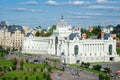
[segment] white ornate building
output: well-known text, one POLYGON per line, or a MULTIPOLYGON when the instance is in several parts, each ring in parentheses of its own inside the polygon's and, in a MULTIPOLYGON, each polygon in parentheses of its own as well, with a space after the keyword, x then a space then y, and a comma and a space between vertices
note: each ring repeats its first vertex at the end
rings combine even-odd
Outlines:
POLYGON ((48 54, 60 56, 62 62, 72 64, 78 62, 101 62, 120 61, 120 57, 117 55, 116 50, 116 40, 112 40, 114 39, 109 35, 105 36, 102 36, 103 38, 99 39, 85 39, 81 37, 80 27, 78 30, 71 29, 73 28, 65 22, 63 18, 62 18, 60 22, 57 24, 57 28, 56 29, 51 37, 34 37, 32 33, 30 32, 26 35, 28 36, 24 38, 24 42, 22 51, 23 53, 36 54, 48 54), (107 37, 105 38, 103 37, 107 37))

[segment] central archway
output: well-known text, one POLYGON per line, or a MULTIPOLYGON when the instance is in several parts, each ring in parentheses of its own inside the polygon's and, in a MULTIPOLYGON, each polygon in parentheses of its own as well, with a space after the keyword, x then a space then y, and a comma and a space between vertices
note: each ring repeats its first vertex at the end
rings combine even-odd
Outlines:
POLYGON ((75 45, 74 48, 74 53, 76 57, 78 55, 79 49, 78 45, 75 45))
POLYGON ((58 41, 58 37, 56 35, 55 40, 55 55, 57 55, 57 47, 58 41))

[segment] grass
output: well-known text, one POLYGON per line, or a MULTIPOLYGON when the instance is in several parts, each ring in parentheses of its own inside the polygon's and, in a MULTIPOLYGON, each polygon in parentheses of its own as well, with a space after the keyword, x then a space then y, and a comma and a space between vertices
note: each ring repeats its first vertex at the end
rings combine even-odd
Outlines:
POLYGON ((25 66, 27 68, 34 68, 35 67, 40 68, 45 66, 42 64, 38 64, 30 63, 26 63, 22 66, 25 66))
POLYGON ((14 80, 15 76, 16 77, 18 78, 15 80, 25 80, 25 77, 29 78, 26 80, 36 80, 36 77, 39 77, 40 80, 44 80, 43 76, 44 72, 33 72, 29 71, 17 70, 13 70, 15 71, 11 71, 7 73, 5 73, 1 78, 0 76, 0 80, 3 80, 3 78, 8 78, 4 80, 14 80))
POLYGON ((107 74, 101 71, 99 71, 89 68, 84 68, 75 64, 70 64, 70 66, 74 66, 79 68, 80 69, 84 70, 95 73, 103 75, 105 75, 107 74))
POLYGON ((97 64, 102 64, 111 63, 109 62, 94 62, 89 64, 92 64, 90 65, 97 64))
POLYGON ((30 63, 25 63, 23 66, 26 68, 34 68, 38 69, 51 68, 53 70, 57 71, 60 70, 54 67, 48 66, 44 64, 40 64, 30 63))
POLYGON ((105 75, 107 74, 101 71, 94 70, 89 68, 84 69, 90 72, 93 72, 99 74, 105 75))
POLYGON ((60 60, 59 59, 49 58, 47 59, 50 61, 60 63, 60 60))
MULTIPOLYGON (((39 79, 40 80, 47 80, 43 78, 44 73, 45 74, 49 74, 48 73, 42 72, 38 71, 40 72, 34 71, 33 73, 33 70, 26 70, 28 71, 24 70, 15 70, 5 73, 4 74, 1 78, 0 76, 0 80, 25 80, 25 77, 29 78, 26 80, 39 80, 35 78, 38 77, 39 79), (13 79, 16 77, 18 79, 13 79)), ((39 64, 29 63, 25 63, 23 66, 26 68, 31 68, 32 69, 36 68, 37 69, 42 69, 40 68, 44 69, 44 67, 48 68, 50 66, 46 66, 43 64, 39 64)), ((12 62, 8 60, 3 59, 5 58, 0 57, 0 65, 9 67, 12 66, 12 62)), ((54 69, 53 67, 52 69, 54 69)))
POLYGON ((8 60, 3 59, 5 58, 0 57, 0 64, 1 66, 5 66, 9 67, 12 66, 12 62, 8 60))

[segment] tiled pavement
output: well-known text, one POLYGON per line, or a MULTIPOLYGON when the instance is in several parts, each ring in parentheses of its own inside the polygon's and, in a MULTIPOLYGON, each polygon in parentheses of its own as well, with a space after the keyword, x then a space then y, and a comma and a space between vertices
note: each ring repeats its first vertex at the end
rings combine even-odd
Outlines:
POLYGON ((55 72, 51 73, 51 76, 52 80, 98 80, 97 77, 93 77, 82 73, 80 73, 80 76, 71 74, 69 71, 64 71, 66 72, 55 72), (61 74, 61 75, 60 76, 60 74, 61 74))

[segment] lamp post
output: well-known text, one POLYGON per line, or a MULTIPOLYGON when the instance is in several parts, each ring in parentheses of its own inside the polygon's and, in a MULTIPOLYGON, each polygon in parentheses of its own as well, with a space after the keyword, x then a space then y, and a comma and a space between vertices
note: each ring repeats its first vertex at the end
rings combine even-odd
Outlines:
POLYGON ((77 60, 76 64, 77 62, 77 74, 79 77, 78 68, 80 60, 77 60))

